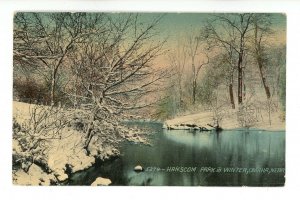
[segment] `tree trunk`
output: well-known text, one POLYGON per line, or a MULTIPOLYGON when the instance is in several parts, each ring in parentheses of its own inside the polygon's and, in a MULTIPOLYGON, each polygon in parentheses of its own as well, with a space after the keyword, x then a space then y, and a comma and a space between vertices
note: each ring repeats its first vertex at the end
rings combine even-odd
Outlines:
POLYGON ((256 22, 255 24, 255 47, 256 61, 258 65, 259 70, 261 79, 264 87, 267 98, 268 99, 270 99, 270 90, 268 86, 267 87, 266 79, 263 72, 263 63, 262 58, 261 45, 259 41, 258 43, 258 26, 256 22))
POLYGON ((270 99, 270 91, 269 87, 268 87, 266 82, 266 78, 264 77, 263 68, 261 61, 259 61, 260 60, 262 60, 258 58, 258 62, 259 69, 261 78, 262 79, 263 87, 264 87, 267 98, 268 99, 270 99))
POLYGON ((51 91, 50 95, 51 105, 52 107, 55 103, 55 96, 56 84, 56 80, 57 72, 58 68, 54 68, 53 70, 51 84, 51 91))
MULTIPOLYGON (((246 85, 244 83, 243 88, 244 88, 243 91, 244 91, 243 94, 243 98, 245 101, 246 97, 246 85)), ((244 81, 244 78, 243 79, 244 81)))
POLYGON ((92 122, 89 126, 89 127, 87 131, 87 136, 85 142, 84 147, 83 147, 86 151, 87 156, 91 155, 90 154, 89 146, 92 139, 95 134, 93 131, 93 127, 92 122))
POLYGON ((233 109, 235 109, 235 105, 233 91, 233 85, 231 82, 229 85, 229 89, 230 101, 232 108, 233 109))
POLYGON ((181 76, 177 77, 179 78, 178 82, 179 81, 178 85, 179 83, 179 107, 181 111, 183 104, 182 98, 183 94, 182 95, 183 91, 182 93, 181 79, 181 76))
POLYGON ((55 79, 52 79, 51 86, 51 90, 50 99, 51 101, 50 105, 53 106, 54 104, 54 98, 55 94, 54 96, 55 88, 55 79))
POLYGON ((195 104, 196 98, 196 80, 194 77, 193 84, 192 92, 193 98, 193 102, 192 100, 193 104, 195 104))
POLYGON ((242 64, 243 56, 243 52, 242 50, 239 54, 238 65, 238 103, 241 104, 242 104, 243 100, 243 71, 242 64))

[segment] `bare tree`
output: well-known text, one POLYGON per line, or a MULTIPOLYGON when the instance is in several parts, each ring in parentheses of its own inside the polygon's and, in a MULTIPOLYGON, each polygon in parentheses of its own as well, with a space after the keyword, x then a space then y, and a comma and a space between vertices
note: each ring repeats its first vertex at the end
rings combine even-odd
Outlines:
POLYGON ((281 45, 283 46, 272 46, 272 48, 268 50, 269 54, 269 63, 267 67, 266 71, 269 76, 268 77, 269 84, 272 89, 270 89, 271 96, 277 95, 278 97, 280 94, 280 83, 284 75, 285 67, 284 69, 285 63, 285 53, 286 49, 285 45, 281 45))
POLYGON ((254 55, 259 71, 259 72, 264 89, 268 100, 270 99, 271 95, 269 86, 267 85, 266 74, 265 76, 266 66, 268 63, 268 58, 266 54, 266 39, 270 36, 271 32, 270 25, 271 25, 271 21, 268 15, 266 14, 256 14, 253 21, 254 27, 254 55))
MULTIPOLYGON (((209 46, 219 48, 227 53, 229 59, 238 73, 238 103, 242 104, 243 100, 244 76, 244 66, 245 58, 247 51, 247 47, 248 39, 249 35, 253 29, 251 25, 253 20, 253 14, 242 13, 240 14, 224 14, 214 15, 213 19, 208 22, 207 23, 203 32, 204 39, 206 39, 209 46)), ((229 89, 230 96, 232 99, 233 89, 232 83, 230 84, 229 89)), ((234 102, 231 98, 232 107, 234 108, 234 102)))
POLYGON ((211 79, 216 79, 212 82, 214 82, 213 87, 216 89, 218 85, 221 85, 222 83, 226 84, 226 87, 228 87, 229 95, 229 99, 232 109, 235 109, 235 104, 234 95, 233 91, 234 77, 236 70, 232 57, 232 51, 228 51, 230 52, 220 52, 211 58, 210 68, 209 68, 207 76, 211 76, 211 79))
POLYGON ((143 97, 160 89, 158 82, 169 74, 161 69, 156 69, 150 64, 154 59, 163 52, 163 48, 164 41, 154 41, 156 34, 154 27, 158 24, 161 17, 155 18, 152 22, 143 24, 139 19, 138 15, 130 14, 113 15, 108 18, 108 32, 90 38, 79 46, 77 51, 72 54, 72 61, 73 70, 78 78, 78 88, 82 89, 75 94, 68 94, 71 96, 75 96, 83 102, 91 113, 90 118, 90 122, 86 131, 86 138, 84 147, 89 155, 89 146, 93 138, 101 133, 105 132, 101 126, 99 131, 94 131, 95 123, 107 124, 107 126, 114 127, 115 131, 112 133, 119 134, 123 131, 119 127, 119 121, 129 110, 144 108, 152 104, 157 100, 153 99, 147 103, 142 103, 143 97))
POLYGON ((96 32, 104 26, 101 24, 102 14, 72 13, 16 13, 14 21, 14 63, 24 67, 33 68, 37 74, 43 76, 46 81, 51 84, 50 94, 51 104, 55 104, 55 95, 59 70, 61 68, 65 65, 66 58, 72 50, 74 50, 75 45, 84 41, 87 36, 96 32))
POLYGON ((50 145, 53 140, 60 140, 69 136, 63 134, 63 129, 68 125, 70 121, 70 117, 67 112, 62 109, 58 107, 51 107, 35 105, 29 108, 29 118, 22 121, 17 121, 14 119, 14 131, 13 139, 17 141, 18 145, 21 149, 16 154, 17 159, 14 159, 14 162, 18 163, 18 162, 22 163, 22 167, 26 172, 33 163, 40 165, 44 165, 47 169, 47 161, 46 156, 49 149, 50 145))
POLYGON ((207 54, 202 50, 201 49, 202 46, 201 41, 199 36, 191 35, 190 35, 188 39, 188 55, 189 55, 191 59, 192 75, 192 103, 195 104, 196 100, 197 81, 199 76, 199 71, 200 73, 201 68, 209 63, 209 58, 207 54), (206 60, 202 60, 204 59, 201 57, 205 57, 206 60))
POLYGON ((186 68, 187 62, 187 49, 185 45, 183 44, 178 43, 176 50, 170 54, 169 57, 171 68, 174 69, 173 74, 174 79, 173 80, 178 90, 178 94, 176 93, 175 95, 179 95, 178 100, 180 109, 181 108, 183 107, 183 92, 184 88, 183 87, 183 76, 186 68))

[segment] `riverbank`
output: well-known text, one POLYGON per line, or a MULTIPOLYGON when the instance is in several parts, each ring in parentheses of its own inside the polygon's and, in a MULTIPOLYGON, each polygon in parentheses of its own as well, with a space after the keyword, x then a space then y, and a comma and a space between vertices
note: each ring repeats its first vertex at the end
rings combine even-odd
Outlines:
MULTIPOLYGON (((13 157, 19 162, 20 167, 13 166, 13 184, 20 185, 42 185, 59 184, 67 180, 69 176, 68 174, 73 173, 87 169, 95 163, 95 159, 107 160, 109 158, 118 156, 120 153, 116 145, 111 145, 103 141, 97 141, 101 143, 97 146, 90 145, 91 154, 88 156, 83 147, 84 132, 75 129, 71 126, 67 126, 62 129, 60 139, 50 139, 46 148, 41 155, 29 155, 34 152, 23 150, 19 142, 22 142, 20 138, 13 138, 13 157), (27 162, 25 158, 30 158, 34 161, 27 162), (23 170, 27 167, 28 164, 27 170, 23 170), (18 160, 24 159, 21 161, 18 160)), ((34 105, 20 102, 13 101, 13 112, 14 122, 21 126, 28 121, 32 114, 30 111, 34 105)), ((123 135, 121 135, 122 139, 137 143, 146 143, 145 139, 141 137, 136 131, 130 129, 123 135)), ((112 143, 119 142, 117 141, 112 141, 112 143)), ((69 113, 73 111, 65 111, 69 113)))
POLYGON ((122 155, 121 157, 101 163, 96 163, 89 169, 73 174, 68 181, 67 185, 91 185, 97 177, 110 178, 112 186, 217 186, 278 186, 284 184, 285 153, 285 131, 267 131, 240 129, 238 130, 225 130, 220 134, 213 132, 203 132, 194 134, 189 131, 166 131, 161 129, 161 124, 144 122, 141 126, 147 127, 152 131, 151 140, 152 146, 142 145, 135 145, 125 142, 121 147, 122 155), (267 169, 278 169, 282 172, 266 173, 255 172, 244 173, 233 170, 245 169, 254 170, 267 169), (144 172, 136 172, 134 169, 142 168, 136 165, 143 166, 144 172))
MULTIPOLYGON (((164 128, 177 129, 182 129, 186 128, 186 125, 195 125, 198 127, 203 127, 209 130, 213 128, 207 124, 216 126, 215 117, 213 112, 209 111, 204 111, 197 113, 184 115, 175 117, 171 119, 166 120, 164 124, 164 128)), ((272 112, 269 119, 269 114, 265 111, 261 111, 259 114, 255 115, 255 119, 249 128, 253 128, 272 131, 285 130, 285 124, 284 115, 280 112, 272 112)), ((237 116, 237 110, 228 110, 222 114, 222 118, 219 122, 219 126, 225 129, 233 129, 242 128, 237 116)))

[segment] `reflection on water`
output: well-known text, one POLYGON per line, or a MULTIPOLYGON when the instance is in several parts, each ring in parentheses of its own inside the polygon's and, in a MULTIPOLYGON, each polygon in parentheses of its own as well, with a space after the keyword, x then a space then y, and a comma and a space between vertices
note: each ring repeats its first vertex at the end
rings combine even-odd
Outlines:
POLYGON ((169 131, 161 130, 161 125, 147 123, 149 124, 140 124, 149 126, 154 132, 152 140, 153 146, 149 146, 125 143, 122 147, 123 156, 111 162, 92 167, 84 172, 76 174, 69 183, 72 184, 89 184, 99 176, 107 177, 111 179, 114 185, 169 185, 192 186, 196 185, 211 186, 238 186, 242 185, 257 186, 274 186, 283 185, 285 180, 284 176, 284 172, 276 172, 268 173, 268 171, 247 173, 241 172, 224 172, 224 170, 229 168, 264 169, 285 168, 285 132, 273 132, 254 130, 238 130, 224 131, 220 133, 210 132, 169 131), (196 172, 180 172, 175 170, 171 171, 172 167, 197 167, 196 172), (133 172, 133 168, 137 165, 142 165, 146 170, 140 173, 133 172), (217 168, 222 172, 203 171, 204 167, 217 168))

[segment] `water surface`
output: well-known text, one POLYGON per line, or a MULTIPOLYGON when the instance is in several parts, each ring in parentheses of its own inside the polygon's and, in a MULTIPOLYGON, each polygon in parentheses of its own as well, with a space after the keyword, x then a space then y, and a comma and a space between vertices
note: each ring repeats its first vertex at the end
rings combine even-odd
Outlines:
POLYGON ((179 130, 162 130, 161 124, 155 123, 133 123, 130 125, 148 127, 151 134, 152 147, 140 144, 124 143, 121 148, 122 155, 118 158, 108 162, 103 163, 99 163, 89 169, 79 173, 74 174, 69 182, 72 185, 89 185, 99 176, 112 179, 112 185, 125 185, 184 186, 240 186, 244 185, 251 186, 280 186, 284 184, 285 152, 285 132, 281 131, 274 132, 257 130, 236 130, 224 131, 220 133, 212 132, 194 132, 179 130), (136 165, 142 165, 145 171, 138 173, 133 170, 136 165))

